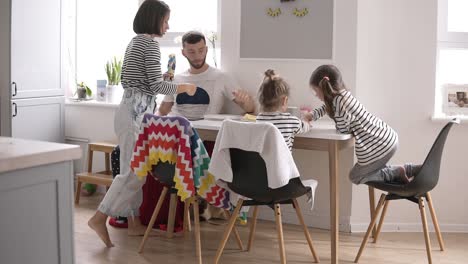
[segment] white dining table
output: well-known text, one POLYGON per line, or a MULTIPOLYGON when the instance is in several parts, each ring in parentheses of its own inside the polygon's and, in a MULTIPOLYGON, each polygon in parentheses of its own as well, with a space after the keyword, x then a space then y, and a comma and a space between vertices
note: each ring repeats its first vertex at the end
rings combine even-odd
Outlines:
MULTIPOLYGON (((348 148, 354 148, 354 138, 349 134, 342 134, 337 131, 332 120, 320 120, 313 123, 311 130, 307 133, 296 135, 293 148, 300 149, 310 150, 327 151, 329 159, 329 175, 330 197, 330 214, 331 248, 331 263, 335 264, 339 262, 338 258, 339 238, 339 191, 338 178, 339 151, 348 148)), ((197 130, 201 139, 206 140, 215 141, 218 132, 222 124, 222 116, 215 120, 211 120, 205 119, 192 122, 193 127, 197 130)), ((235 116, 230 115, 226 117, 236 119, 235 116)), ((373 202, 373 195, 372 193, 371 206, 373 202)))

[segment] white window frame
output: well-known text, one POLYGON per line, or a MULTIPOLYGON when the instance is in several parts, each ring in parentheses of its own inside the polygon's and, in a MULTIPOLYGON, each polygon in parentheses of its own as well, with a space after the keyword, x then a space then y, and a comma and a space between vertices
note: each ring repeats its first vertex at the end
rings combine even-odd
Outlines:
MULTIPOLYGON (((445 106, 446 95, 446 89, 451 89, 451 87, 447 88, 446 84, 442 83, 439 79, 439 73, 440 69, 439 58, 441 50, 453 49, 456 50, 468 50, 468 32, 454 32, 448 31, 448 0, 438 0, 437 27, 437 76, 435 98, 435 102, 434 117, 443 116, 447 115, 445 106)), ((468 114, 462 113, 456 114, 462 116, 463 118, 468 117, 468 114)))

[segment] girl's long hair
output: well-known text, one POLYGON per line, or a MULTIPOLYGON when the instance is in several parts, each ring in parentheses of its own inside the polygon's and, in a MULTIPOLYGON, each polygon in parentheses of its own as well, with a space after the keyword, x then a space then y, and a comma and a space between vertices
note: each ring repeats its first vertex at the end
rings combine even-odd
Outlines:
POLYGON ((333 100, 342 90, 346 90, 341 74, 337 67, 333 65, 322 65, 317 68, 312 74, 310 78, 309 84, 312 86, 318 87, 323 94, 324 98, 324 102, 326 107, 326 111, 329 117, 335 120, 334 116, 335 110, 333 106, 333 100))

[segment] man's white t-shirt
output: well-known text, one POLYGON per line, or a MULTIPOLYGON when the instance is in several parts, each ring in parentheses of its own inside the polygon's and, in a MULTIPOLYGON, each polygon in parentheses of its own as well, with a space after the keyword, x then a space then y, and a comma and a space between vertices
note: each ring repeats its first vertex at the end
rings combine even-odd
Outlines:
POLYGON ((225 98, 232 100, 234 99, 233 92, 235 90, 239 87, 237 83, 225 73, 210 66, 205 72, 198 74, 191 74, 188 70, 180 74, 175 75, 173 82, 176 83, 192 83, 197 86, 197 90, 194 96, 189 96, 188 94, 184 93, 176 95, 166 95, 163 100, 165 102, 174 102, 170 115, 178 115, 183 116, 190 120, 195 120, 202 119, 205 114, 218 114, 221 112, 225 98))

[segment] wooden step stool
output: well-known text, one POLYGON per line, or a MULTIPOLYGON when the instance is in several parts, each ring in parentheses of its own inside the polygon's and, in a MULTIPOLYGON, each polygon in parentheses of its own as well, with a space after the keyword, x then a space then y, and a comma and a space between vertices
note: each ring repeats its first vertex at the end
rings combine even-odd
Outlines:
POLYGON ((101 142, 88 143, 88 156, 87 160, 88 166, 87 172, 77 174, 77 187, 75 195, 75 204, 79 203, 81 189, 82 183, 87 183, 101 185, 108 187, 112 184, 113 179, 110 164, 110 155, 116 146, 116 144, 101 142), (93 160, 93 151, 105 152, 105 171, 96 172, 92 172, 93 160))

